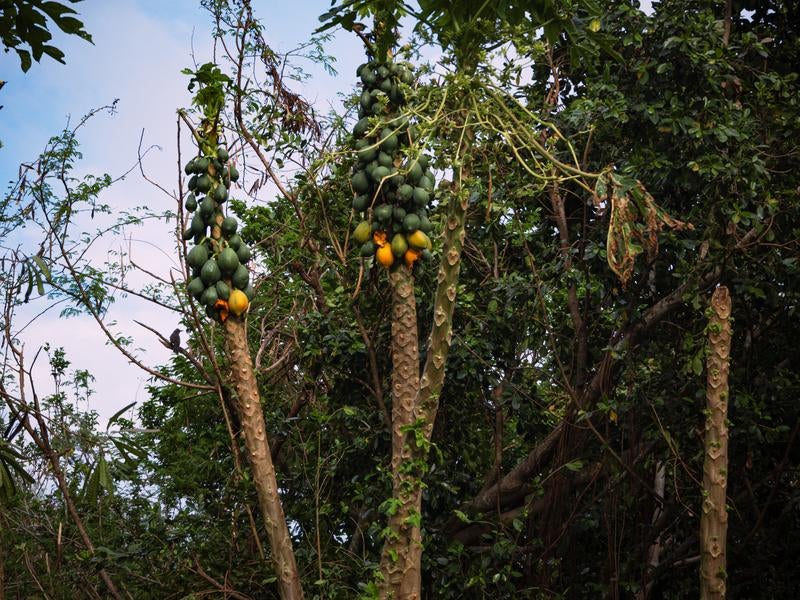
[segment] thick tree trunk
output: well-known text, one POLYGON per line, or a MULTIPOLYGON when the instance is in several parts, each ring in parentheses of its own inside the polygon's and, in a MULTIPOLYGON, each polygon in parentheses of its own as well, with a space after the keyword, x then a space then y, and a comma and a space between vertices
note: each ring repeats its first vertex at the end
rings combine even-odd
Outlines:
POLYGON ((244 320, 231 316, 224 323, 225 338, 231 365, 231 377, 238 401, 248 457, 258 497, 260 509, 265 523, 277 576, 280 596, 283 600, 295 600, 304 598, 290 536, 283 511, 265 427, 265 422, 247 339, 244 320))
POLYGON ((729 389, 728 382, 731 339, 731 300, 727 287, 719 286, 713 294, 711 301, 711 314, 708 327, 707 391, 706 395, 705 454, 703 472, 702 507, 700 520, 701 596, 703 600, 723 600, 726 594, 726 552, 727 518, 726 498, 728 455, 728 437, 727 414, 729 389))
POLYGON ((392 304, 392 469, 394 502, 390 510, 388 527, 390 532, 382 550, 380 568, 383 579, 381 588, 382 597, 418 599, 421 582, 420 564, 413 558, 414 550, 422 545, 419 525, 419 508, 415 502, 414 490, 421 485, 420 472, 409 470, 408 465, 413 458, 413 450, 409 443, 414 438, 407 438, 407 429, 414 424, 415 403, 419 387, 419 361, 418 330, 413 277, 409 269, 402 265, 390 277, 393 291, 392 304))
MULTIPOLYGON (((393 500, 387 536, 381 556, 381 598, 420 600, 421 596, 421 506, 422 478, 425 472, 432 433, 444 380, 445 368, 452 336, 452 324, 462 252, 465 236, 465 219, 469 191, 462 189, 461 182, 468 178, 468 168, 460 170, 451 190, 452 195, 445 227, 442 257, 434 300, 433 324, 429 341, 427 360, 420 379, 415 300, 411 273, 402 266, 392 275, 393 293, 393 372, 392 381, 393 403, 393 452, 392 459, 393 481, 393 500)), ((463 151, 472 143, 470 129, 465 133, 463 151)))

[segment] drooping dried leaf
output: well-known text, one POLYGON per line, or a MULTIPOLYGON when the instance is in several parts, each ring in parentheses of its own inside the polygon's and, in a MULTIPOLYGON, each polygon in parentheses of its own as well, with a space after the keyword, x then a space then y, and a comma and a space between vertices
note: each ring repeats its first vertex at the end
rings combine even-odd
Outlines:
POLYGON ((658 233, 665 227, 675 230, 694 229, 691 224, 675 219, 657 205, 653 197, 639 181, 616 174, 609 169, 598 178, 593 198, 594 206, 602 214, 610 207, 609 225, 607 239, 607 260, 610 268, 617 276, 624 287, 633 275, 635 257, 645 251, 648 264, 654 260, 658 252, 658 233))

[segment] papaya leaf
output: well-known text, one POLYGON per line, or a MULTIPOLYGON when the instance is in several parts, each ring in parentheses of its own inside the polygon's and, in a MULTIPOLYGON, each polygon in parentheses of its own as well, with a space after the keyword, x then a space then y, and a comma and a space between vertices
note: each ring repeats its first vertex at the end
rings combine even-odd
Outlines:
POLYGON ((615 174, 609 169, 599 177, 595 186, 594 201, 596 207, 601 211, 605 210, 604 199, 610 184, 610 214, 606 247, 608 265, 619 279, 622 285, 626 286, 633 273, 636 256, 644 252, 649 264, 655 259, 658 251, 658 234, 665 227, 678 231, 686 229, 692 231, 693 225, 673 218, 657 205, 654 199, 639 181, 626 176, 615 174))

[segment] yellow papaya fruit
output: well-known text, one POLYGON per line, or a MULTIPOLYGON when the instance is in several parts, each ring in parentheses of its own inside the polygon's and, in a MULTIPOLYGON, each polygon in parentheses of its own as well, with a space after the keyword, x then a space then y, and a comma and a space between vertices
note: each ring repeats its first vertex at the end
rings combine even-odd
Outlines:
POLYGON ((429 238, 425 233, 418 229, 408 236, 408 241, 410 245, 414 248, 421 250, 426 249, 430 249, 432 244, 429 238))
POLYGON ((410 268, 414 263, 421 255, 422 251, 413 248, 409 248, 406 252, 404 256, 405 261, 406 265, 410 268))
POLYGON ((239 316, 245 312, 249 305, 249 300, 244 292, 235 288, 230 293, 228 300, 228 308, 234 315, 239 316))
POLYGON ((390 245, 383 243, 385 244, 379 247, 376 253, 376 259, 383 267, 388 268, 393 264, 394 260, 394 255, 392 249, 390 245))

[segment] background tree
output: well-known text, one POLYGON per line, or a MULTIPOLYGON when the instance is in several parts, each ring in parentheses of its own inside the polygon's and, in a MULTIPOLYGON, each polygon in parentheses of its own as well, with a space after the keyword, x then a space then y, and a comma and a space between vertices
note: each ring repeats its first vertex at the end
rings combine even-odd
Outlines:
MULTIPOLYGON (((798 258, 796 26, 787 3, 772 2, 750 14, 733 4, 728 35, 722 4, 673 0, 646 15, 626 2, 609 3, 601 16, 577 6, 565 25, 536 31, 523 11, 456 21, 475 42, 474 72, 457 66, 452 12, 437 4, 421 20, 407 51, 430 40, 442 54, 437 65, 424 65, 409 109, 425 131, 439 179, 453 180, 463 116, 472 124, 470 176, 464 191, 464 239, 446 371, 426 452, 420 510, 421 594, 426 597, 682 598, 699 593, 699 525, 705 396, 703 372, 709 289, 722 282, 735 298, 730 378, 727 589, 732 598, 796 597, 792 563, 800 538, 796 515, 797 441, 797 262, 798 258)), ((350 176, 358 159, 350 135, 362 89, 346 101, 342 114, 323 118, 282 86, 280 60, 256 34, 258 22, 244 3, 216 12, 218 66, 234 82, 220 123, 242 177, 230 201, 243 241, 254 248, 254 295, 247 318, 247 334, 299 574, 309 597, 348 598, 377 593, 370 583, 380 564, 392 491, 392 298, 379 267, 356 256, 350 176)), ((59 569, 46 570, 57 550, 59 504, 16 477, 18 510, 2 509, 5 579, 27 594, 47 572, 51 597, 86 577, 87 564, 102 563, 122 591, 137 597, 215 593, 239 597, 276 597, 276 577, 233 409, 220 327, 198 318, 190 303, 183 314, 193 334, 170 364, 158 369, 139 417, 144 433, 128 432, 145 451, 132 472, 111 468, 115 501, 101 493, 103 511, 82 504, 82 516, 103 550, 86 560, 74 535, 59 569)), ((415 273, 417 328, 425 333, 435 326, 436 270, 415 273)), ((81 299, 76 279, 47 253, 42 256, 54 282, 81 299)), ((446 231, 450 194, 442 191, 428 213, 436 234, 446 231)), ((77 281, 93 281, 94 307, 114 280, 85 264, 77 281)), ((153 295, 182 299, 177 273, 153 295)), ((12 443, 24 467, 36 456, 18 436, 12 443)), ((351 20, 354 30, 365 12, 342 12, 351 20)), ((423 340, 418 368, 430 357, 423 340)), ((74 472, 76 490, 87 475, 74 472)), ((443 257, 437 240, 433 261, 443 257)))

